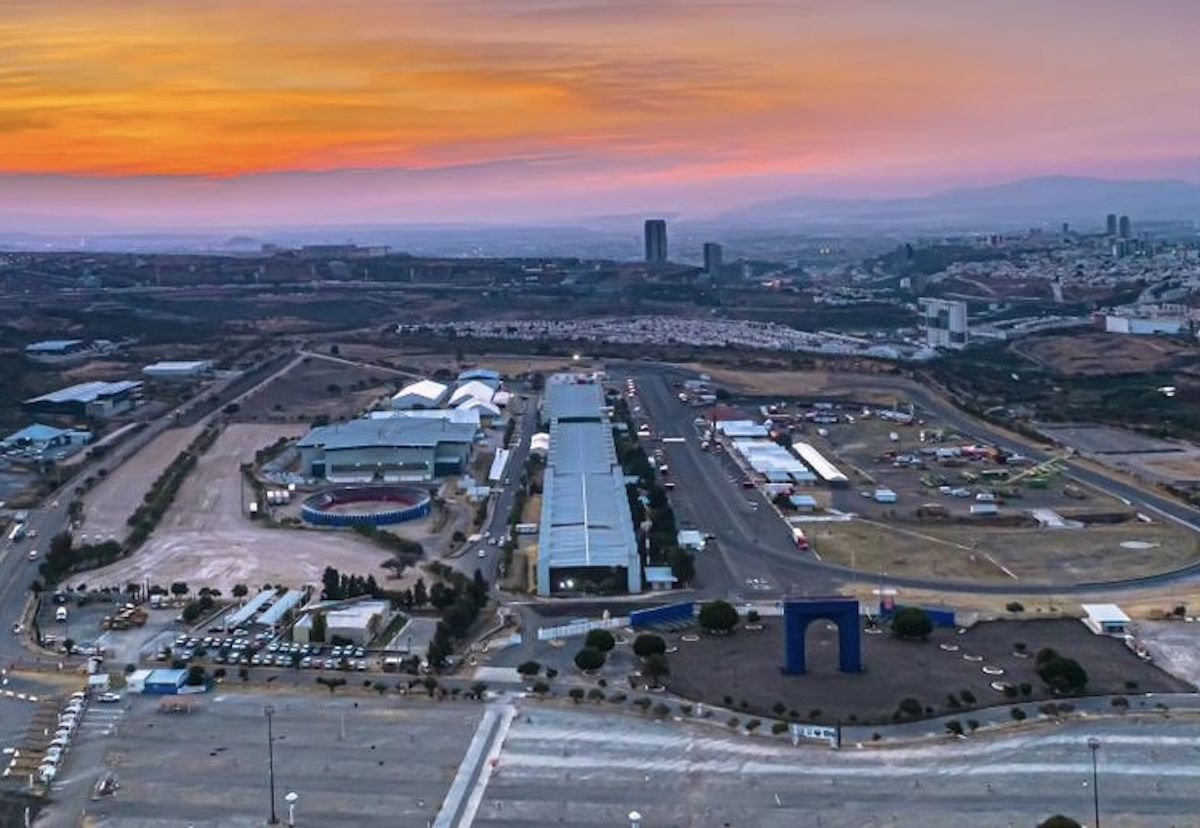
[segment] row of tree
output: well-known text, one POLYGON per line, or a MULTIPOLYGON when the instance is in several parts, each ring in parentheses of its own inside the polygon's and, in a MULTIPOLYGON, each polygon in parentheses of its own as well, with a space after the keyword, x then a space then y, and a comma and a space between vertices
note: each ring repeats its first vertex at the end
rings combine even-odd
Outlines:
POLYGON ((475 570, 473 578, 468 578, 461 573, 448 569, 430 590, 431 604, 436 591, 438 598, 436 605, 442 610, 442 618, 438 623, 428 649, 427 655, 430 665, 436 668, 444 665, 446 659, 452 652, 456 642, 465 638, 488 600, 488 585, 479 569, 475 570))
POLYGON ((67 532, 61 532, 52 538, 49 551, 39 566, 39 574, 46 585, 54 585, 64 577, 77 572, 108 565, 123 557, 127 553, 125 548, 115 540, 110 540, 97 544, 89 544, 75 545, 72 536, 67 532))
POLYGON ((184 451, 180 453, 154 482, 144 496, 143 502, 127 520, 127 525, 132 527, 125 544, 128 549, 135 549, 148 538, 173 502, 187 476, 195 466, 199 457, 215 442, 220 432, 220 426, 214 423, 205 428, 184 451))

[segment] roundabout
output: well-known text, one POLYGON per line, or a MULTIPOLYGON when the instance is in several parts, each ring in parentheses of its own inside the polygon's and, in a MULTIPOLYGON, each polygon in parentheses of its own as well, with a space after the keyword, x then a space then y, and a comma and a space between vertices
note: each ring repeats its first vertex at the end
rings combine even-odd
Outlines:
POLYGON ((383 485, 379 486, 351 486, 328 488, 307 497, 301 505, 301 515, 306 522, 318 526, 342 527, 361 526, 386 526, 423 518, 431 511, 431 496, 422 488, 410 486, 383 485))

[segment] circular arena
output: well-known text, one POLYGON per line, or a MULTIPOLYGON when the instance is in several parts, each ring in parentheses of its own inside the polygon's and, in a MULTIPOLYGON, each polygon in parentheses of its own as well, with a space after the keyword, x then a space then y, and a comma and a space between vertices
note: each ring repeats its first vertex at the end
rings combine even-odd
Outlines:
POLYGON ((430 514, 431 500, 429 493, 421 488, 405 486, 348 486, 323 490, 306 498, 301 505, 301 513, 304 520, 315 525, 345 527, 358 525, 385 526, 421 518, 430 514))

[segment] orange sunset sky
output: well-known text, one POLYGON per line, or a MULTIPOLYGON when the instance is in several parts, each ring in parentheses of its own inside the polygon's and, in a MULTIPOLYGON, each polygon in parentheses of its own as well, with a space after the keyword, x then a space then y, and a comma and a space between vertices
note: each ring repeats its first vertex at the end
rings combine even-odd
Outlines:
POLYGON ((427 0, 37 0, 4 0, 0 29, 0 210, 115 217, 124 222, 440 220, 559 216, 645 208, 714 213, 722 207, 798 191, 834 195, 886 195, 1055 173, 1200 179, 1200 2, 1188 0, 836 0, 427 0))

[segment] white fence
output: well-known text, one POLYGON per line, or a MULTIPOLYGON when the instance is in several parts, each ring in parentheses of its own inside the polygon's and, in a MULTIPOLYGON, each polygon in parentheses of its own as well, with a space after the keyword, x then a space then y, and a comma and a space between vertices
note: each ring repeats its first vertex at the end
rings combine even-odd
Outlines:
POLYGON ((591 621, 574 623, 555 627, 538 628, 537 635, 539 641, 544 641, 585 635, 593 629, 616 629, 628 626, 629 622, 629 617, 616 617, 591 621))

